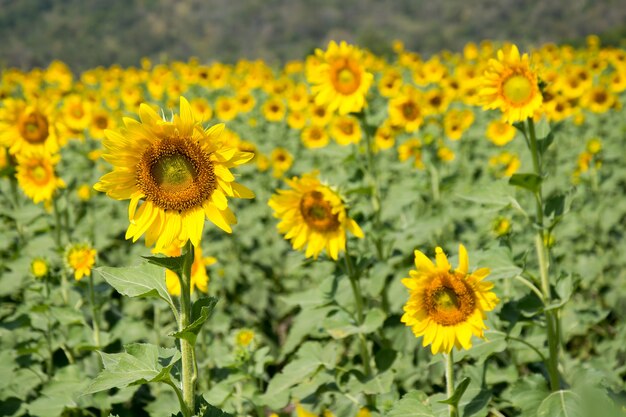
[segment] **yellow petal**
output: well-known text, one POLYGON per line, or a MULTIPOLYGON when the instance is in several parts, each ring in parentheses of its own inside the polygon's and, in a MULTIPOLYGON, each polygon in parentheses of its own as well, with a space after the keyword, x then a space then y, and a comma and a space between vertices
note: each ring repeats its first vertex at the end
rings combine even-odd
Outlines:
POLYGON ((231 185, 233 192, 233 196, 237 198, 241 198, 248 199, 254 198, 255 196, 254 192, 249 189, 246 187, 240 184, 232 182, 231 185))
POLYGON ((203 229, 204 227, 204 212, 201 208, 197 208, 186 211, 182 216, 183 225, 183 229, 187 230, 189 234, 189 238, 191 242, 195 247, 199 247, 203 229))
POLYGON ((204 207, 204 211, 208 219, 221 229, 228 233, 232 233, 232 229, 224 217, 222 213, 216 206, 211 203, 207 203, 204 207))
POLYGON ((415 261, 415 265, 418 271, 421 271, 426 272, 431 270, 434 268, 434 264, 432 262, 425 254, 418 250, 414 250, 415 261))
POLYGON ((459 272, 463 275, 466 275, 468 272, 469 264, 468 255, 466 249, 461 243, 459 246, 459 264, 457 270, 459 272))
MULTIPOLYGON (((161 119, 155 111, 151 107, 144 103, 141 103, 139 109, 139 113, 142 123, 150 125, 151 124, 155 124, 156 121, 160 121, 161 119)), ((106 131, 105 134, 106 136, 106 131)))
POLYGON ((225 124, 221 123, 213 126, 209 128, 205 131, 206 135, 211 139, 217 139, 221 135, 224 130, 225 126, 225 124))
POLYGON ((441 247, 436 247, 435 251, 436 255, 436 264, 438 268, 448 271, 452 268, 451 267, 447 258, 441 247))
POLYGON ((189 103, 185 98, 181 96, 180 99, 180 116, 183 127, 181 134, 186 135, 190 135, 193 131, 193 127, 195 123, 192 112, 191 107, 189 103))

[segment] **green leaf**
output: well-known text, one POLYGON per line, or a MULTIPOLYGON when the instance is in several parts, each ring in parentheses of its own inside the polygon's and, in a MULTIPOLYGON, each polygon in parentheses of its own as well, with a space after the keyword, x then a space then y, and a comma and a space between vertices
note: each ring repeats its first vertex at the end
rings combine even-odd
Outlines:
POLYGON ((458 407, 459 402, 465 392, 471 381, 471 378, 464 378, 461 382, 456 388, 452 396, 446 399, 447 400, 437 401, 444 404, 453 405, 456 407, 458 407))
POLYGON ((506 182, 503 180, 501 181, 493 181, 487 184, 482 184, 474 186, 467 193, 457 195, 462 199, 481 204, 499 207, 505 207, 510 205, 515 201, 513 192, 506 182))
POLYGON ((326 328, 329 334, 335 339, 341 339, 354 334, 368 334, 374 332, 384 323, 386 316, 384 312, 378 308, 374 308, 369 310, 361 326, 357 326, 352 318, 345 311, 339 311, 334 315, 327 318, 324 322, 326 328))
POLYGON ((546 200, 544 208, 544 212, 546 216, 552 216, 556 217, 560 216, 564 213, 565 209, 565 195, 561 194, 557 194, 550 197, 546 200))
POLYGON ((173 337, 184 339, 188 341, 193 345, 195 345, 196 339, 203 325, 210 317, 218 301, 217 297, 210 296, 201 298, 194 302, 192 308, 192 323, 180 331, 172 334, 173 337))
POLYGON ((543 139, 538 139, 537 142, 537 149, 539 153, 539 154, 543 155, 554 141, 554 136, 553 132, 549 132, 543 139))
POLYGON ((395 374, 395 370, 389 370, 369 378, 362 374, 361 371, 352 370, 350 373, 350 378, 349 383, 345 385, 349 392, 360 392, 366 394, 374 395, 387 393, 391 391, 395 374))
POLYGON ((318 370, 322 366, 328 369, 334 369, 336 362, 336 346, 333 342, 323 346, 317 342, 305 342, 297 352, 296 359, 288 363, 279 374, 275 375, 270 382, 266 391, 261 397, 261 401, 270 408, 277 409, 284 407, 289 400, 289 389, 307 378, 318 370))
POLYGON ((202 414, 202 417, 234 417, 233 415, 225 412, 224 411, 209 404, 207 404, 202 414))
POLYGON ((551 394, 541 402, 537 410, 537 417, 584 417, 582 411, 582 405, 579 396, 573 392, 568 390, 561 390, 551 394))
POLYGON ((114 388, 122 388, 130 385, 141 384, 151 382, 169 381, 169 373, 174 364, 181 358, 178 349, 165 349, 154 345, 137 343, 126 345, 124 353, 110 354, 100 352, 103 363, 105 369, 99 374, 83 392, 84 395, 114 388))
POLYGON ((509 180, 509 184, 515 186, 526 189, 533 192, 538 192, 542 179, 539 175, 532 173, 520 173, 518 174, 513 174, 509 180))
POLYGON ((461 350, 454 358, 458 360, 468 357, 475 358, 478 363, 482 363, 492 355, 492 354, 504 351, 507 347, 506 334, 492 330, 486 330, 484 334, 486 339, 477 340, 470 350, 461 350))
POLYGON ((536 374, 530 374, 519 380, 513 386, 511 392, 511 400, 514 406, 518 408, 522 411, 521 416, 526 417, 535 417, 537 414, 537 410, 542 401, 548 396, 550 392, 547 385, 546 380, 543 376, 536 374))
POLYGON ((368 312, 362 325, 358 328, 358 333, 362 333, 367 334, 374 332, 381 327, 384 322, 386 318, 384 311, 378 308, 371 308, 368 312))
POLYGON ((403 396, 386 415, 388 417, 433 417, 435 416, 428 402, 428 398, 424 392, 420 391, 411 391, 403 396))
POLYGON ((130 297, 157 297, 162 299, 168 303, 171 308, 175 309, 172 299, 167 290, 165 278, 165 270, 161 267, 145 263, 138 266, 124 267, 117 268, 111 267, 104 267, 96 268, 95 271, 99 272, 105 281, 113 287, 121 294, 130 297))
POLYGON ((185 260, 186 256, 182 255, 177 257, 162 257, 144 256, 142 257, 148 261, 148 263, 168 269, 176 273, 179 277, 182 276, 184 265, 185 260))

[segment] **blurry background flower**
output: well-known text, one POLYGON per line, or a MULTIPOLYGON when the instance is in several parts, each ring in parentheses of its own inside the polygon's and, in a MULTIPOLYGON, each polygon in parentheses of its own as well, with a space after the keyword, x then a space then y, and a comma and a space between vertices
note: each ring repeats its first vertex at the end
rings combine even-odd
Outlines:
POLYGON ((96 260, 97 251, 87 243, 70 244, 66 249, 64 258, 66 266, 74 273, 74 277, 77 281, 81 280, 84 276, 90 276, 91 272, 96 260))
POLYGON ((43 258, 35 258, 31 261, 30 268, 31 272, 35 278, 43 278, 47 276, 49 271, 48 262, 43 258))

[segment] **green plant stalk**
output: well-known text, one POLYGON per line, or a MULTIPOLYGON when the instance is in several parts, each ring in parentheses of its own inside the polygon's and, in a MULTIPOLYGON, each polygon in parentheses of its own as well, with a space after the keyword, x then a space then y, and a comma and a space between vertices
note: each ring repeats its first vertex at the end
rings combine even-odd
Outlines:
MULTIPOLYGON (((452 350, 447 354, 443 354, 444 360, 445 369, 446 385, 447 397, 448 399, 452 397, 454 393, 454 373, 453 366, 454 362, 453 357, 453 352, 452 350)), ((456 405, 449 404, 448 408, 449 410, 449 417, 458 417, 458 411, 456 405)))
POLYGON ((96 304, 95 295, 94 285, 93 274, 89 274, 89 281, 88 283, 90 300, 92 316, 92 321, 94 342, 97 347, 101 347, 100 329, 99 316, 99 310, 96 304))
POLYGON ((431 189, 433 197, 433 202, 438 202, 440 199, 440 193, 439 176, 438 171, 434 164, 435 163, 430 163, 428 167, 429 172, 431 181, 431 189))
MULTIPOLYGON (((363 306, 363 299, 356 271, 350 257, 347 244, 346 243, 345 262, 350 282, 355 299, 356 306, 357 320, 359 326, 362 326, 364 321, 363 306)), ((365 375, 369 378, 373 376, 371 365, 371 361, 365 337, 361 332, 358 335, 361 355, 364 367, 365 375)), ((369 406, 375 407, 375 401, 374 397, 370 395, 365 395, 369 406)))
POLYGON ((55 222, 55 232, 54 237, 57 248, 61 253, 63 250, 63 246, 61 240, 61 232, 62 228, 61 215, 58 208, 57 197, 56 194, 52 199, 53 203, 53 207, 55 222))
MULTIPOLYGON (((380 189, 374 156, 370 128, 366 121, 365 112, 363 111, 359 117, 366 141, 367 157, 367 167, 370 180, 370 186, 372 190, 371 202, 374 213, 374 228, 378 231, 383 230, 381 223, 381 206, 380 189)), ((374 241, 378 259, 383 260, 383 240, 378 236, 374 241)))
MULTIPOLYGON (((195 414, 195 386, 197 378, 194 347, 188 340, 181 338, 180 341, 182 370, 181 374, 182 382, 182 396, 187 410, 181 410, 186 417, 195 414)), ((191 267, 194 257, 194 248, 190 241, 185 244, 184 255, 185 256, 182 277, 179 277, 181 285, 181 290, 180 301, 181 307, 179 329, 180 332, 189 325, 191 320, 191 267)))
POLYGON ((51 320, 49 307, 50 305, 50 289, 48 275, 43 278, 45 282, 45 294, 46 304, 48 307, 46 314, 47 325, 46 332, 46 339, 48 351, 48 355, 46 359, 46 372, 48 379, 52 379, 54 372, 53 352, 52 345, 52 341, 51 337, 52 333, 51 320))
MULTIPOLYGON (((535 237, 535 244, 538 260, 541 283, 544 305, 549 305, 552 301, 550 288, 549 273, 549 256, 545 241, 543 210, 543 201, 542 184, 540 183, 539 188, 534 194, 536 202, 536 221, 539 227, 535 237)), ((560 387, 560 381, 558 369, 559 349, 558 317, 552 309, 545 312, 547 334, 549 353, 547 365, 551 390, 556 392, 560 387)), ((529 144, 532 157, 534 173, 540 177, 543 177, 541 163, 538 149, 534 123, 531 117, 527 119, 529 138, 529 144)))

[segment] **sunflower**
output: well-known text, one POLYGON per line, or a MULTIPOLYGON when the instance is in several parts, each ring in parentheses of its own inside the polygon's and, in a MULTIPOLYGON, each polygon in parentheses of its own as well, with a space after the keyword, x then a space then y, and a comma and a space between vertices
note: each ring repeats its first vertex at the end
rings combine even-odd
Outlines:
POLYGON ((198 115, 201 121, 206 121, 210 120, 213 116, 213 109, 210 104, 206 99, 202 97, 198 97, 190 101, 190 105, 194 114, 198 115))
POLYGON ((338 193, 328 186, 321 183, 317 177, 317 173, 304 174, 300 179, 296 177, 286 181, 292 190, 280 190, 271 197, 268 204, 274 211, 274 216, 281 220, 278 225, 279 232, 285 235, 285 239, 291 240, 292 245, 295 250, 301 250, 306 246, 305 256, 317 258, 324 248, 332 259, 337 260, 340 252, 345 251, 347 230, 359 238, 363 238, 363 232, 355 221, 348 217, 346 205, 338 193))
POLYGON ((400 94, 390 100, 388 104, 389 121, 393 126, 403 128, 407 133, 416 132, 422 124, 424 113, 422 103, 422 93, 414 87, 406 86, 400 94))
POLYGON ((516 130, 513 126, 507 123, 499 121, 491 121, 488 125, 486 132, 486 136, 491 142, 497 146, 503 146, 512 141, 515 136, 516 130))
POLYGON ((347 115, 345 116, 338 116, 331 122, 330 129, 331 137, 340 145, 345 146, 351 143, 359 143, 362 136, 362 132, 358 120, 351 116, 347 115))
POLYGON ((286 97, 288 102, 288 106, 290 110, 295 111, 299 111, 303 110, 308 106, 309 102, 309 94, 307 88, 305 84, 297 84, 287 93, 286 97))
POLYGON ((217 118, 223 121, 229 121, 233 119, 237 116, 238 112, 238 103, 235 99, 228 97, 218 97, 215 104, 215 111, 217 118))
POLYGON ((286 148, 278 147, 271 151, 270 159, 273 171, 272 173, 273 177, 278 178, 282 177, 287 170, 292 166, 294 157, 290 153, 286 148))
POLYGON ((507 152, 505 151, 500 153, 489 158, 488 164, 491 170, 495 177, 499 178, 512 176, 519 168, 521 164, 520 159, 513 153, 507 152))
POLYGON ((374 137, 374 149, 376 152, 388 149, 394 146, 396 136, 396 132, 392 126, 386 121, 377 128, 374 137))
POLYGON ((74 273, 74 278, 78 281, 85 276, 91 276, 91 271, 95 263, 97 251, 85 242, 80 244, 74 244, 67 247, 65 254, 65 262, 69 269, 71 269, 74 273))
POLYGON ((49 271, 49 266, 47 261, 45 258, 37 257, 32 260, 30 266, 30 270, 32 275, 36 278, 44 278, 48 275, 49 271))
POLYGON ((234 182, 235 178, 229 169, 249 161, 255 154, 248 152, 242 152, 219 138, 225 126, 220 124, 204 130, 196 120, 187 99, 180 97, 180 115, 175 115, 172 121, 164 121, 146 104, 141 105, 139 111, 141 123, 129 118, 124 119, 125 127, 118 132, 107 131, 103 143, 107 151, 102 157, 115 166, 113 171, 103 176, 93 188, 119 200, 130 199, 129 214, 130 224, 125 236, 134 242, 145 233, 147 247, 156 244, 157 249, 166 248, 176 240, 183 244, 189 239, 195 247, 199 246, 206 217, 225 232, 232 233, 231 225, 236 223, 236 218, 228 206, 227 197, 254 198, 254 193, 247 188, 234 182))
POLYGON ((104 131, 107 129, 114 129, 115 127, 114 121, 109 112, 103 109, 93 109, 92 115, 89 127, 89 133, 92 138, 99 139, 104 139, 104 131))
POLYGON ((382 97, 392 97, 398 94, 401 88, 403 83, 402 75, 396 68, 385 71, 378 83, 378 89, 382 97))
POLYGON ((57 189, 65 187, 64 181, 56 176, 54 169, 55 165, 59 162, 60 158, 58 154, 51 156, 41 150, 18 154, 17 159, 16 177, 19 185, 27 196, 35 203, 44 202, 50 202, 57 189))
POLYGON ((581 99, 581 105, 595 113, 605 113, 615 105, 616 101, 616 97, 605 88, 606 87, 598 86, 591 89, 584 94, 581 99))
POLYGON ((301 133, 301 138, 302 142, 306 148, 312 149, 317 148, 322 148, 328 145, 329 141, 329 136, 324 127, 317 125, 313 125, 303 129, 301 133))
POLYGON ((459 110, 453 109, 445 114, 443 122, 445 132, 447 137, 452 140, 459 140, 463 134, 474 122, 474 113, 470 110, 459 110))
POLYGON ((530 60, 528 54, 521 56, 517 47, 513 44, 507 54, 502 50, 498 51, 498 59, 490 59, 484 73, 479 93, 484 109, 501 109, 505 121, 512 123, 525 120, 530 117, 542 106, 542 96, 538 84, 538 77, 535 71, 530 68, 530 60))
POLYGON ((272 122, 277 122, 282 121, 286 113, 286 106, 284 103, 283 99, 278 96, 272 96, 263 104, 262 108, 263 114, 266 120, 272 122))
POLYGON ((290 111, 287 117, 287 123, 290 128, 295 130, 299 130, 303 128, 306 124, 307 118, 306 114, 300 111, 290 111))
POLYGON ((92 104, 76 93, 64 98, 62 107, 61 107, 59 115, 63 134, 68 138, 77 137, 82 138, 85 130, 89 127, 92 119, 92 104))
POLYGON ((472 273, 468 273, 469 264, 467 252, 464 246, 459 246, 459 265, 454 271, 441 247, 436 247, 436 263, 434 264, 428 257, 418 250, 414 252, 416 270, 409 271, 410 277, 401 281, 409 290, 409 299, 405 305, 401 321, 411 328, 416 337, 424 336, 423 346, 431 345, 431 352, 435 354, 440 352, 449 353, 453 347, 468 349, 472 346, 471 335, 484 338, 485 312, 493 310, 499 301, 496 295, 490 291, 494 284, 482 281, 491 272, 486 268, 480 268, 472 273))
POLYGON ((400 161, 403 162, 413 158, 413 163, 414 167, 421 170, 425 168, 422 158, 422 145, 421 141, 417 138, 411 138, 402 143, 398 148, 398 156, 400 161))
POLYGON ((255 336, 255 334, 253 330, 249 329, 241 329, 236 333, 235 338, 235 342, 237 346, 244 348, 248 347, 253 341, 255 336))
POLYGON ((52 154, 59 150, 59 143, 55 127, 55 123, 52 118, 53 110, 53 106, 39 102, 27 104, 24 100, 7 99, 3 103, 4 107, 0 108, 0 144, 9 148, 10 154, 15 155, 23 152, 27 152, 44 149, 47 153, 52 154))
POLYGON ((365 96, 373 81, 373 75, 366 70, 362 62, 362 51, 344 41, 338 44, 331 40, 326 51, 316 49, 316 56, 320 62, 309 70, 307 74, 308 81, 312 84, 311 89, 317 104, 327 106, 330 111, 338 110, 342 116, 351 112, 359 112, 365 105, 365 96))

